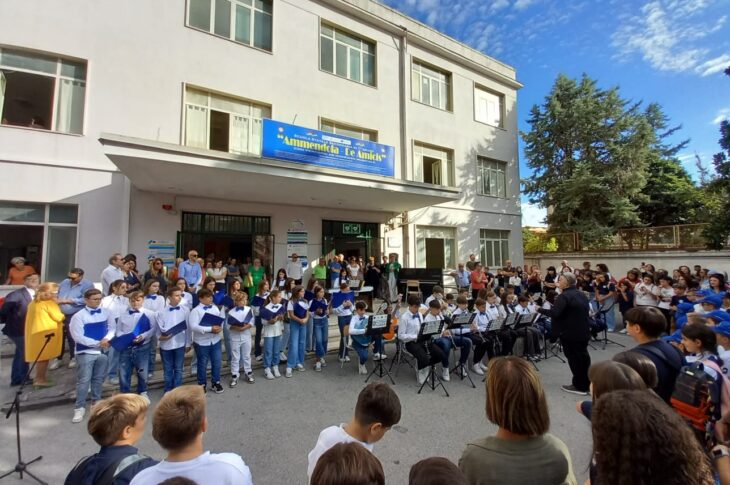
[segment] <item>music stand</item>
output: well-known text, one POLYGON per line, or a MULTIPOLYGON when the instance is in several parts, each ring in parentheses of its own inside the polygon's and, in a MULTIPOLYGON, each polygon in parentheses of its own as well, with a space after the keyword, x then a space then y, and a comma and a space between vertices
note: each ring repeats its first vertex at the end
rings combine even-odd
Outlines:
MULTIPOLYGON (((456 329, 460 329, 464 327, 470 327, 477 314, 473 313, 463 313, 453 318, 448 326, 448 330, 456 329)), ((463 380, 465 375, 468 378, 473 388, 476 387, 468 371, 465 366, 460 360, 450 372, 457 371, 457 375, 463 380)), ((453 332, 452 334, 452 347, 457 348, 453 342, 453 332)), ((462 339, 467 338, 462 334, 458 334, 462 339)))
POLYGON ((28 466, 41 460, 43 456, 39 456, 27 462, 22 461, 20 430, 20 398, 23 392, 26 383, 30 380, 30 376, 36 365, 40 356, 41 356, 55 334, 51 333, 45 336, 45 341, 28 371, 24 377, 16 393, 15 398, 6 414, 6 419, 10 418, 11 414, 15 411, 16 437, 17 454, 18 460, 13 469, 0 476, 0 480, 13 474, 18 473, 21 480, 23 479, 23 474, 26 474, 42 485, 48 484, 27 470, 28 466))
POLYGON ((535 362, 526 352, 528 344, 528 327, 532 327, 540 315, 536 313, 526 314, 519 314, 513 313, 517 315, 514 326, 514 329, 517 333, 519 338, 519 330, 524 329, 522 333, 523 343, 522 354, 520 357, 530 362, 536 370, 540 371, 535 362))
MULTIPOLYGON (((368 321, 365 335, 372 337, 382 336, 390 327, 391 314, 379 314, 377 315, 371 315, 368 321)), ((365 382, 367 383, 371 377, 376 376, 382 379, 386 374, 394 386, 395 383, 388 369, 383 365, 383 361, 382 357, 376 361, 373 369, 366 379, 365 382)))
MULTIPOLYGON (((422 323, 419 332, 417 341, 425 343, 426 352, 430 359, 429 343, 434 335, 441 335, 444 325, 444 320, 431 320, 422 323)), ((438 386, 442 387, 447 397, 449 397, 449 394, 445 387, 441 378, 435 373, 435 364, 429 364, 429 372, 426 378, 419 388, 418 393, 419 395, 426 384, 433 391, 438 386)))
POLYGON ((613 344, 625 348, 626 346, 620 343, 608 338, 608 331, 606 323, 606 315, 609 311, 613 311, 615 304, 616 303, 612 303, 609 308, 604 310, 602 306, 599 306, 597 312, 594 317, 597 323, 603 323, 603 338, 597 340, 603 343, 602 348, 604 351, 608 344, 613 344))

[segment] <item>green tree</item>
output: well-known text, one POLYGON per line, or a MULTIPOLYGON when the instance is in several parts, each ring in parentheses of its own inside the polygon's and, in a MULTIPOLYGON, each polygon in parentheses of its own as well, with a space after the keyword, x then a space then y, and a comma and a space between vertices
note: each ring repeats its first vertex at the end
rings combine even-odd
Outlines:
POLYGON ((525 253, 554 252, 559 251, 558 243, 555 237, 551 237, 545 234, 536 233, 527 228, 523 228, 522 232, 523 236, 523 249, 525 253))
POLYGON ((657 141, 652 125, 641 110, 639 103, 632 104, 620 97, 618 88, 600 89, 595 81, 584 74, 579 82, 560 74, 542 106, 533 106, 528 122, 531 127, 530 131, 522 134, 528 166, 533 170, 532 176, 522 182, 531 202, 549 208, 547 222, 553 232, 578 232, 586 245, 599 246, 622 227, 638 226, 642 223, 637 207, 637 201, 646 183, 648 166, 657 141))

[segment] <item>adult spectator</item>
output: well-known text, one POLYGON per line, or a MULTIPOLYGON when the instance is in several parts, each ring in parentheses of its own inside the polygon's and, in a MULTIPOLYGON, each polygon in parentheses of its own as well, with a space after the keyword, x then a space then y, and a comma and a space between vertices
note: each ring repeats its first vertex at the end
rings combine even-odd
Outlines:
POLYGON ((285 267, 286 273, 290 278, 294 279, 295 285, 301 285, 302 281, 303 274, 302 269, 302 264, 297 253, 292 253, 290 260, 286 263, 285 267))
POLYGON ((582 268, 581 273, 587 271, 591 271, 591 263, 588 261, 584 261, 582 264, 582 268))
POLYGON ((632 291, 636 285, 641 282, 641 275, 640 271, 636 268, 632 268, 632 269, 628 271, 625 277, 619 280, 619 284, 626 282, 629 286, 632 291))
POLYGON ((466 263, 466 267, 470 272, 474 271, 475 268, 478 263, 476 259, 476 255, 472 253, 472 254, 469 255, 469 259, 466 263))
POLYGON ((458 266, 457 271, 451 272, 450 275, 454 278, 457 288, 458 292, 469 289, 471 272, 467 270, 466 271, 464 263, 459 263, 458 266))
POLYGON ((555 266, 549 266, 546 271, 543 281, 543 285, 546 293, 550 290, 555 290, 557 287, 557 281, 558 277, 555 266))
POLYGON ((711 485, 715 483, 708 458, 691 430, 676 411, 665 405, 653 395, 644 391, 618 390, 604 395, 595 402, 592 423, 596 468, 599 483, 628 485, 649 484, 676 485, 711 485))
POLYGON ((567 261, 568 260, 562 260, 561 263, 561 267, 560 272, 561 274, 566 273, 574 273, 574 268, 570 267, 567 261))
POLYGON ((263 280, 267 280, 265 267, 263 266, 260 258, 254 258, 252 265, 249 268, 249 274, 251 275, 251 279, 253 291, 258 287, 259 283, 263 280))
POLYGON ((15 348, 11 369, 11 386, 21 385, 28 372, 28 366, 25 360, 25 323, 28 307, 34 297, 40 282, 38 274, 25 275, 23 282, 24 287, 8 294, 0 308, 0 322, 5 323, 3 333, 14 342, 15 348))
POLYGON ((401 269, 401 265, 398 261, 398 253, 391 253, 389 256, 389 261, 385 272, 387 276, 389 292, 389 301, 394 303, 397 299, 398 291, 399 273, 401 269))
POLYGON ((385 485, 384 473, 380 461, 368 450, 359 444, 351 442, 349 443, 337 443, 322 454, 313 470, 310 483, 314 485, 385 485))
POLYGON ((21 257, 15 257, 10 260, 11 266, 9 270, 5 285, 24 285, 25 277, 36 273, 35 269, 26 262, 25 258, 21 257))
POLYGON ((505 287, 509 284, 509 279, 517 274, 517 269, 512 265, 512 261, 508 259, 505 261, 505 265, 497 272, 497 278, 499 287, 505 287))
POLYGON ((659 309, 654 307, 636 307, 627 311, 625 316, 627 333, 639 344, 631 350, 640 353, 650 359, 656 367, 658 383, 654 390, 664 401, 669 402, 673 391, 676 380, 684 360, 679 350, 659 338, 666 327, 666 319, 659 309))
POLYGON ((313 269, 313 276, 316 281, 318 286, 325 288, 327 279, 327 266, 325 257, 320 257, 317 265, 313 269))
POLYGON ((470 484, 488 485, 529 484, 555 485, 576 483, 568 448, 561 440, 549 433, 550 421, 545 393, 537 373, 526 360, 511 356, 493 359, 490 363, 486 386, 486 414, 489 421, 498 426, 497 434, 468 444, 459 461, 459 466, 470 484))
POLYGON ((114 253, 109 259, 109 265, 102 271, 101 276, 102 294, 107 295, 109 292, 109 287, 111 283, 117 280, 124 280, 125 276, 123 269, 124 263, 123 256, 119 253, 114 253))
POLYGON ((64 316, 58 305, 58 283, 44 283, 37 288, 33 301, 28 306, 24 331, 25 341, 25 359, 28 364, 37 360, 33 385, 37 387, 49 387, 54 384, 47 380, 46 376, 48 368, 49 360, 60 355, 63 337, 62 336, 64 316))
POLYGON ((554 335, 560 338, 565 356, 572 372, 572 385, 562 385, 563 391, 583 395, 588 393, 590 384, 588 373, 591 361, 587 348, 590 339, 589 322, 589 303, 585 294, 576 288, 576 276, 571 272, 565 272, 560 275, 557 283, 562 292, 557 298, 553 307, 549 309, 540 309, 538 312, 551 318, 553 336, 554 335))
POLYGON ((478 296, 480 290, 487 288, 488 277, 481 263, 476 263, 473 270, 470 275, 470 282, 472 290, 472 297, 475 301, 478 296))
POLYGON ((214 262, 213 267, 206 269, 206 276, 213 279, 215 282, 215 291, 224 291, 226 288, 227 268, 223 265, 223 261, 218 257, 214 262))
POLYGON ((374 297, 380 296, 380 281, 381 271, 376 262, 375 257, 371 256, 368 258, 368 262, 365 267, 365 272, 364 276, 365 286, 373 287, 373 293, 374 297))
POLYGON ((167 293, 168 282, 165 276, 165 268, 163 260, 160 258, 155 258, 149 261, 149 269, 144 273, 143 278, 144 283, 150 280, 158 281, 160 285, 160 293, 164 295, 167 293))
POLYGON ((537 296, 543 294, 543 288, 541 272, 537 266, 531 266, 529 273, 526 283, 526 289, 529 294, 537 296))
POLYGON ((128 292, 136 291, 141 288, 141 280, 137 272, 136 267, 136 259, 130 258, 129 255, 123 258, 123 262, 124 264, 122 269, 124 273, 124 280, 127 285, 128 292))
MULTIPOLYGON (((59 293, 58 297, 61 311, 64 315, 62 349, 60 357, 62 359, 66 342, 69 348, 69 362, 68 367, 72 368, 76 366, 75 353, 75 343, 69 331, 69 326, 71 319, 75 313, 84 308, 85 304, 84 297, 84 293, 95 286, 88 279, 84 279, 84 270, 80 268, 72 268, 67 275, 68 277, 59 284, 59 293)), ((55 364, 51 364, 50 369, 53 370, 55 364)))
POLYGON ((198 254, 196 250, 190 250, 188 253, 188 259, 179 264, 178 269, 178 278, 184 278, 191 292, 196 292, 202 282, 203 276, 203 271, 201 266, 198 262, 198 254))
POLYGON ((166 393, 159 402, 154 412, 152 433, 155 440, 167 453, 165 460, 141 471, 131 480, 130 485, 157 484, 172 477, 181 476, 202 484, 229 484, 252 485, 251 471, 238 454, 229 453, 212 453, 204 451, 203 436, 209 427, 206 415, 206 399, 202 386, 186 385, 174 389, 166 393))
POLYGON ((337 255, 335 255, 328 263, 329 276, 330 280, 330 287, 335 288, 339 286, 340 273, 342 269, 342 265, 337 255))
POLYGON ((228 262, 226 266, 227 273, 226 280, 226 286, 228 287, 232 281, 236 280, 242 283, 244 282, 241 276, 241 272, 239 267, 237 263, 237 258, 229 258, 228 262))
POLYGON ((611 282, 609 273, 604 272, 602 273, 597 273, 593 285, 595 294, 596 310, 605 316, 605 321, 608 332, 615 332, 615 315, 616 293, 616 286, 611 282))

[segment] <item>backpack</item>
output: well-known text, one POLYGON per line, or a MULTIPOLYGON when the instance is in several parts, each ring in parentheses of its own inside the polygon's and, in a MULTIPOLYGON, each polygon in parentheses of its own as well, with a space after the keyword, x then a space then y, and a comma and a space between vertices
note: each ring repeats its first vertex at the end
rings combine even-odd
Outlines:
MULTIPOLYGON (((94 483, 94 485, 113 485, 116 476, 120 474, 123 470, 137 462, 148 458, 143 455, 135 453, 135 454, 125 456, 113 461, 105 468, 103 472, 94 483)), ((83 480, 83 473, 88 463, 97 455, 92 455, 81 459, 70 472, 65 481, 65 485, 86 485, 83 480)))

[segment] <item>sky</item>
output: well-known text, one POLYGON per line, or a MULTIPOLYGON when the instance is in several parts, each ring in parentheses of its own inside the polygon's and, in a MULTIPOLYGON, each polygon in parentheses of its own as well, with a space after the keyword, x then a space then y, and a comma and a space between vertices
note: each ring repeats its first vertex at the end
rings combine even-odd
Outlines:
MULTIPOLYGON (((656 102, 662 106, 672 125, 683 125, 671 141, 691 140, 679 158, 692 175, 696 177, 695 154, 710 166, 712 154, 719 151, 719 122, 730 117, 730 77, 724 75, 723 70, 730 65, 730 0, 608 0, 604 1, 538 0, 379 0, 384 3, 470 46, 514 67, 519 81, 525 85, 518 93, 518 128, 522 131, 530 130, 526 120, 533 105, 542 103, 560 72, 577 79, 585 72, 603 88, 618 86, 623 98, 645 103, 656 102)), ((522 197, 523 226, 542 225, 545 210, 530 204, 522 197)), ((520 148, 520 175, 524 178, 530 175, 520 148)))

